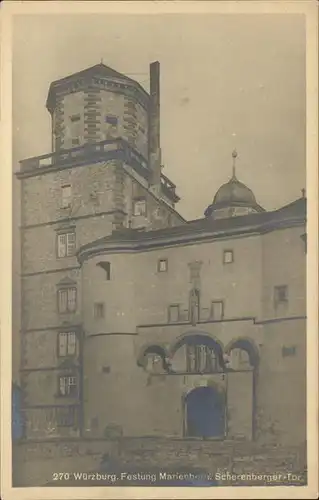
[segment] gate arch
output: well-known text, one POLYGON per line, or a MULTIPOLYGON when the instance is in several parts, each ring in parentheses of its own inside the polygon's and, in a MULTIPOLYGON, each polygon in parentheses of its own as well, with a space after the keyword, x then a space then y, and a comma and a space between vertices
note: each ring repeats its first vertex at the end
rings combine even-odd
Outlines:
POLYGON ((185 432, 186 436, 192 437, 213 438, 220 438, 224 437, 225 427, 225 397, 224 393, 219 391, 213 386, 203 386, 192 389, 185 397, 184 404, 185 432))

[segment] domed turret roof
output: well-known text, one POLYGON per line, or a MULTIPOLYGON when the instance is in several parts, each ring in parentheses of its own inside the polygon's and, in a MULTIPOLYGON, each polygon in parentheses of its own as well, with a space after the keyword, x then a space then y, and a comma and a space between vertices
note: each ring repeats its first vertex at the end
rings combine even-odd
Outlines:
POLYGON ((256 199, 251 189, 237 179, 235 174, 229 181, 221 186, 216 193, 213 200, 213 204, 217 204, 230 205, 234 203, 242 204, 246 206, 255 205, 257 204, 256 199))
MULTIPOLYGON (((230 209, 238 207, 249 210, 249 212, 259 212, 264 210, 257 202, 254 194, 251 189, 237 179, 235 172, 235 161, 237 157, 237 153, 235 150, 232 155, 233 159, 233 173, 231 179, 219 188, 214 197, 212 204, 205 210, 205 216, 209 216, 222 210, 230 209)), ((230 216, 230 212, 225 211, 225 217, 230 216)), ((240 212, 232 211, 233 216, 240 212)))

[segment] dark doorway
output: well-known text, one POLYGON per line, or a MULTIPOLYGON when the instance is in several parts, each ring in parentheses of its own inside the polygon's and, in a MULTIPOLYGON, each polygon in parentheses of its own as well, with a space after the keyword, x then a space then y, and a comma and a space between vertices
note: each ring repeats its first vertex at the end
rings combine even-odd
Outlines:
POLYGON ((190 392, 187 396, 185 402, 186 432, 187 435, 193 437, 224 437, 225 419, 225 410, 224 395, 220 393, 215 389, 211 387, 198 387, 190 392))

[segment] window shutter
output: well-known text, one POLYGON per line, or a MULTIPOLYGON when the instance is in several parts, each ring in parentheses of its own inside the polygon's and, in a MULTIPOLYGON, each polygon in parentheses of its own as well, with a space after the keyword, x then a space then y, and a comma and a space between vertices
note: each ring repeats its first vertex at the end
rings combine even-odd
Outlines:
POLYGON ((65 312, 67 311, 68 301, 68 294, 67 290, 59 290, 58 294, 59 302, 58 304, 59 312, 65 312))
POLYGON ((59 356, 66 356, 67 354, 67 334, 65 333, 60 333, 59 336, 59 356))
POLYGON ((74 255, 75 251, 75 233, 73 232, 71 233, 69 233, 65 236, 67 236, 67 244, 66 242, 67 248, 67 255, 70 256, 74 255))
POLYGON ((58 236, 58 256, 59 258, 67 256, 66 255, 66 234, 61 234, 59 235, 58 236))
POLYGON ((60 394, 62 395, 66 395, 66 377, 60 377, 59 381, 60 389, 60 394))
POLYGON ((71 288, 67 290, 67 299, 68 303, 67 306, 67 310, 71 312, 75 311, 76 307, 76 290, 75 288, 71 288))
POLYGON ((76 336, 74 332, 69 332, 68 335, 68 354, 70 355, 74 355, 76 352, 76 336))

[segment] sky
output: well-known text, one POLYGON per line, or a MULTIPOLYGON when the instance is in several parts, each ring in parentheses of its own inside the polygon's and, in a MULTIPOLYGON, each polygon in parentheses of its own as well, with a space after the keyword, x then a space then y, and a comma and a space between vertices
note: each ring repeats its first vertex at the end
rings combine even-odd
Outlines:
MULTIPOLYGON (((108 14, 89 15, 87 14, 15 15, 13 29, 13 170, 19 170, 19 160, 51 152, 51 119, 45 107, 49 85, 53 81, 101 62, 137 80, 148 90, 149 86, 149 64, 157 59, 160 63, 161 79, 161 143, 164 172, 177 186, 177 192, 182 199, 175 208, 187 219, 200 218, 212 200, 218 188, 230 178, 232 170, 232 150, 237 149, 237 177, 252 189, 259 204, 268 210, 275 209, 298 198, 306 183, 306 129, 305 20, 302 14, 225 14, 207 13, 203 14, 124 15, 108 14)), ((19 182, 14 178, 13 189, 13 331, 19 331, 20 305, 19 182)), ((12 337, 17 344, 13 350, 13 366, 18 368, 19 352, 19 335, 12 337)), ((14 380, 19 376, 14 370, 14 380)))
POLYGON ((231 177, 233 148, 238 151, 236 176, 252 189, 259 204, 268 210, 275 209, 299 197, 306 183, 306 120, 305 31, 304 16, 296 14, 210 14, 118 15, 114 14, 84 15, 22 15, 15 18, 13 33, 13 148, 14 170, 18 169, 18 160, 51 152, 50 116, 45 105, 50 82, 101 62, 137 80, 148 90, 149 86, 149 64, 157 59, 160 63, 161 75, 161 143, 164 172, 175 184, 181 200, 176 207, 187 220, 202 217, 205 209, 211 202, 216 190, 231 177))

